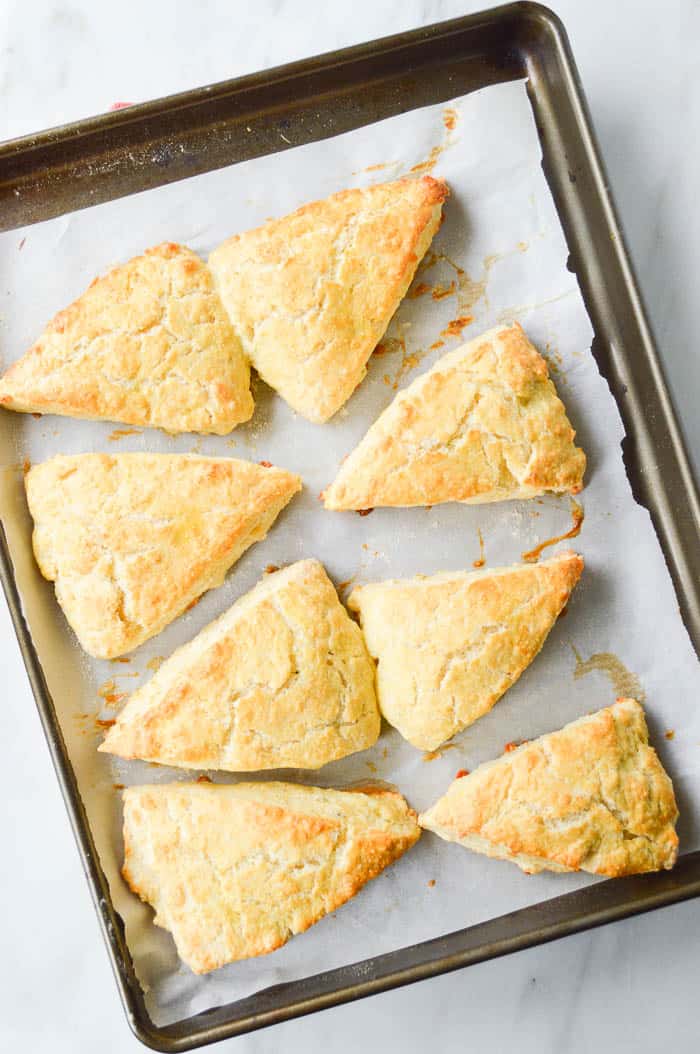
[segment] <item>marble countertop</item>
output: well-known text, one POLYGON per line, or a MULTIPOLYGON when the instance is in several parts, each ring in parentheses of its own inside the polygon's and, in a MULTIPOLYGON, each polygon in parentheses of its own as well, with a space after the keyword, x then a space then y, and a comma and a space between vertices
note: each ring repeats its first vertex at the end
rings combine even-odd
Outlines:
MULTIPOLYGON (((677 1054, 698 1050, 700 1035, 696 1010, 700 930, 699 901, 693 901, 229 1042, 226 1049, 244 1052, 323 1050, 328 1054, 344 1054, 361 1049, 394 1052, 434 1048, 448 1054, 463 1050, 580 1053, 596 1050, 647 1054, 671 1045, 677 1054)), ((141 101, 484 8, 471 0, 355 0, 349 20, 346 7, 314 0, 259 0, 254 4, 224 0, 123 0, 115 6, 80 1, 6 0, 0 7, 0 140, 104 110, 116 100, 141 101)), ((664 366, 696 467, 700 467, 700 355, 695 338, 694 290, 700 263, 700 214, 695 201, 700 174, 700 150, 695 135, 700 123, 700 3, 696 0, 592 0, 552 2, 567 26, 664 366)), ((3 845, 0 896, 4 905, 0 970, 0 1048, 13 1051, 119 1054, 142 1049, 126 1026, 5 604, 0 601, 0 667, 5 685, 0 731, 6 749, 1 775, 0 839, 3 845)))

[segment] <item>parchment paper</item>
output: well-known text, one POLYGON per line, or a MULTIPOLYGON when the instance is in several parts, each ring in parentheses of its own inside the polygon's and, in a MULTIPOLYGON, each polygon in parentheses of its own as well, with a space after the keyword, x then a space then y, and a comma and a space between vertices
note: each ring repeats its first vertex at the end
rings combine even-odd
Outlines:
POLYGON ((257 581, 266 566, 313 555, 322 560, 337 584, 465 568, 480 556, 480 530, 488 567, 511 563, 538 542, 571 526, 570 502, 564 498, 470 507, 453 505, 407 510, 376 510, 369 516, 323 512, 317 495, 392 396, 443 353, 498 322, 518 319, 552 364, 554 378, 589 460, 582 533, 573 543, 587 560, 583 580, 538 658, 492 712, 454 740, 454 746, 430 762, 386 726, 376 747, 313 773, 285 772, 282 777, 339 787, 372 776, 396 783, 416 808, 425 808, 443 792, 456 771, 499 755, 508 741, 534 737, 612 701, 620 692, 644 693, 653 741, 673 778, 682 814, 679 828, 684 852, 700 846, 700 721, 697 704, 700 673, 648 513, 634 502, 621 457, 622 423, 589 349, 593 333, 573 274, 567 270, 567 248, 542 170, 540 149, 523 81, 489 88, 449 104, 415 111, 327 141, 242 164, 0 236, 3 277, 0 338, 5 367, 29 346, 52 315, 83 291, 95 274, 162 240, 182 241, 205 255, 224 237, 342 188, 391 179, 424 162, 449 181, 452 193, 434 251, 413 285, 445 290, 459 277, 452 262, 465 270, 460 289, 434 300, 430 290, 404 300, 361 388, 332 423, 315 427, 297 416, 259 381, 254 419, 227 438, 170 437, 153 430, 112 437, 120 426, 1 413, 0 438, 3 473, 2 514, 27 615, 62 725, 100 855, 155 1022, 164 1024, 266 987, 405 946, 579 887, 592 879, 577 875, 523 876, 516 867, 480 856, 426 834, 411 852, 338 911, 273 955, 229 966, 199 979, 178 961, 170 935, 152 925, 152 912, 128 892, 118 873, 121 857, 119 784, 193 777, 173 770, 112 760, 94 751, 102 733, 95 719, 114 717, 115 695, 131 691, 151 675, 148 664, 188 640, 257 581), (32 559, 20 464, 60 453, 92 450, 194 451, 270 461, 303 474, 305 486, 263 543, 248 551, 220 587, 124 663, 94 662, 82 653, 32 559), (581 659, 612 652, 634 676, 626 685, 597 670, 577 678, 576 648, 581 659), (452 321, 472 316, 461 336, 442 333, 452 321))

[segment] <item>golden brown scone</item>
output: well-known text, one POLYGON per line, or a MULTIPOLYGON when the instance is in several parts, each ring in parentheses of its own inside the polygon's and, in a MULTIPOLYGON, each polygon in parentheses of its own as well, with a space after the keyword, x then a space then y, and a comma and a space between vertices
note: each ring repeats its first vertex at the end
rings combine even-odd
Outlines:
POLYGON ((381 506, 418 506, 453 501, 473 504, 537 496, 547 492, 580 492, 586 461, 584 453, 573 444, 575 434, 548 374, 547 363, 528 340, 520 324, 495 328, 445 356, 394 398, 343 464, 333 484, 324 492, 325 507, 334 510, 365 509, 381 506))
POLYGON ((584 562, 578 554, 566 550, 540 563, 471 572, 449 572, 403 580, 392 580, 357 587, 349 597, 348 608, 359 613, 369 653, 377 660, 377 694, 382 715, 415 747, 431 751, 487 713, 534 659, 580 577, 584 562))
POLYGON ((582 870, 611 877, 672 868, 677 858, 678 839, 674 828, 678 815, 672 784, 649 742, 643 708, 633 699, 619 699, 615 704, 532 741, 454 781, 442 798, 420 818, 421 825, 442 837, 489 856, 513 861, 525 872, 582 870))
POLYGON ((8 409, 123 422, 134 425, 160 427, 169 431, 225 434, 251 417, 254 407, 249 388, 249 366, 205 264, 189 248, 165 242, 95 280, 84 294, 54 318, 33 347, 0 378, 0 404, 8 409))
POLYGON ((227 571, 249 546, 263 538, 280 512, 302 485, 299 477, 284 470, 232 459, 181 455, 126 453, 113 455, 87 454, 55 457, 30 469, 25 479, 29 508, 34 520, 33 549, 42 574, 55 583, 57 599, 85 651, 99 658, 112 658, 131 650, 159 632, 205 591, 221 583, 227 571))
POLYGON ((340 192, 324 200, 307 204, 292 214, 225 241, 208 259, 223 301, 244 348, 260 375, 299 413, 314 423, 324 423, 341 408, 366 374, 366 364, 408 288, 419 263, 441 223, 442 205, 449 193, 445 182, 426 176, 340 192))
POLYGON ((98 749, 125 757, 190 768, 248 771, 285 767, 315 768, 371 746, 379 737, 380 721, 374 686, 374 669, 357 624, 348 616, 320 562, 308 558, 268 576, 189 643, 178 649, 143 688, 134 694, 98 749))
POLYGON ((128 788, 124 793, 124 876, 132 890, 156 909, 155 923, 171 931, 180 957, 195 973, 206 973, 230 962, 272 952, 350 899, 369 881, 408 850, 420 836, 416 815, 399 793, 389 790, 341 791, 275 782, 227 785, 179 783, 128 788))

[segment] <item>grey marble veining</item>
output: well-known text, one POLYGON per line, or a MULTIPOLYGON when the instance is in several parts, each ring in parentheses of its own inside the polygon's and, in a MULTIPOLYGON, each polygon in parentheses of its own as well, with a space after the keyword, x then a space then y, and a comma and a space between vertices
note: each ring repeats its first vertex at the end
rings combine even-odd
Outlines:
MULTIPOLYGON (((679 1054, 697 1050, 700 1037, 696 1007, 700 928, 700 911, 695 901, 230 1042, 226 1049, 244 1052, 315 1051, 344 1054, 360 1049, 402 1052, 414 1050, 556 1052, 654 1052, 671 1046, 679 1054)), ((147 99, 479 9, 486 3, 449 0, 358 0, 350 7, 313 0, 258 0, 254 3, 122 0, 119 4, 6 0, 0 5, 0 138, 7 138, 106 109, 111 102, 147 99)), ((700 466, 700 356, 694 336, 700 229, 696 200, 700 171, 700 53, 700 4, 695 0, 590 0, 553 3, 568 28, 631 251, 669 380, 696 463, 700 466)), ((0 723, 4 752, 0 822, 5 867, 0 869, 3 947, 0 969, 0 1050, 121 1053, 140 1049, 125 1024, 6 610, 0 603, 0 663, 5 687, 0 723)))

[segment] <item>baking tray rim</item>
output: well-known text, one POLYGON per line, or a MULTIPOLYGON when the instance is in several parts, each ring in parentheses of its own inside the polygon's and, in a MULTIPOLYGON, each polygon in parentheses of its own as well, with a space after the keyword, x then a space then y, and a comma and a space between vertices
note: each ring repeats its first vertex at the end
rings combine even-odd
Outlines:
MULTIPOLYGON (((164 1051, 183 1051, 483 961, 700 895, 700 851, 683 855, 673 872, 598 883, 485 921, 468 928, 314 976, 262 990, 246 998, 161 1027, 151 1023, 125 940, 123 925, 112 904, 107 880, 102 870, 50 693, 24 616, 5 533, 0 522, 0 576, 23 659, 98 917, 122 1003, 132 1032, 145 1046, 164 1051), (262 1003, 287 991, 291 999, 247 1012, 252 1001, 262 1003), (361 980, 344 978, 358 967, 373 968, 374 975, 361 980), (329 986, 305 996, 299 989, 329 986), (399 964, 400 957, 413 956, 417 961, 399 964), (236 1007, 247 1010, 235 1017, 236 1007)), ((698 492, 612 200, 565 28, 557 15, 540 3, 522 2, 509 4, 204 87, 180 93, 0 143, 0 164, 6 159, 112 127, 163 114, 248 87, 259 87, 400 47, 492 23, 518 17, 534 21, 544 28, 568 79, 566 91, 576 107, 585 152, 616 244, 630 306, 647 342, 654 373, 654 393, 672 444, 695 526, 700 522, 698 492)))

